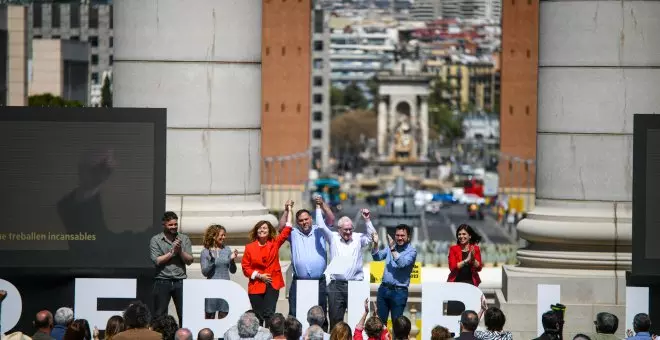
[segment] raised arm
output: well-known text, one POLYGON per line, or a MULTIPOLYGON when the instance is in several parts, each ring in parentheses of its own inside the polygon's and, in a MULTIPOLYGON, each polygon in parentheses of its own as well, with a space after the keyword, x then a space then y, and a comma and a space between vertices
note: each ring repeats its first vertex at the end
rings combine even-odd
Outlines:
POLYGON ((373 239, 373 235, 377 233, 370 219, 370 211, 367 209, 362 209, 361 212, 362 217, 365 219, 366 229, 366 234, 363 234, 361 238, 361 246, 364 247, 371 243, 373 239))
POLYGON ((321 208, 319 203, 317 202, 315 214, 315 220, 317 224, 317 225, 323 234, 327 242, 330 244, 333 242, 333 237, 332 232, 328 227, 325 222, 323 218, 322 208, 321 208))
POLYGON ((277 237, 275 241, 277 245, 278 248, 281 247, 283 243, 287 240, 290 235, 292 231, 292 219, 293 217, 291 211, 292 209, 292 205, 288 205, 289 201, 287 201, 287 204, 285 208, 285 213, 287 217, 284 228, 280 229, 280 233, 277 237))
POLYGON ((288 199, 285 203, 284 210, 282 216, 280 217, 279 224, 279 232, 282 232, 282 230, 285 226, 287 221, 290 216, 290 209, 287 207, 293 206, 293 201, 288 199))
POLYGON ((325 218, 324 222, 325 222, 327 226, 333 226, 335 222, 335 217, 333 212, 329 205, 326 202, 322 201, 322 203, 321 207, 325 216, 325 218))

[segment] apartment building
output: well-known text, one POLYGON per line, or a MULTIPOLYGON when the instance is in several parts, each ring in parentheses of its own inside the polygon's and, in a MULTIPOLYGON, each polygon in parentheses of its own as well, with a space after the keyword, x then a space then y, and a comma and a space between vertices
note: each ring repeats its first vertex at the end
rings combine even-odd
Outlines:
POLYGON ((89 47, 87 43, 79 41, 56 39, 33 39, 32 44, 32 77, 29 84, 29 95, 51 94, 67 100, 78 101, 85 104, 89 97, 89 47))
MULTIPOLYGON (((89 82, 90 86, 102 84, 104 72, 111 70, 113 63, 113 6, 111 1, 96 0, 65 3, 56 3, 40 2, 34 3, 29 6, 28 18, 32 39, 59 39, 83 42, 89 44, 89 82)), ((84 101, 92 105, 98 105, 98 103, 92 103, 89 98, 84 101)), ((89 89, 88 93, 93 92, 89 89)))
POLYGON ((4 67, 0 68, 0 106, 23 106, 27 105, 28 86, 28 58, 29 44, 27 20, 27 10, 25 6, 4 5, 0 5, 0 62, 4 67))
POLYGON ((312 62, 311 101, 311 137, 312 159, 312 168, 319 171, 327 170, 329 165, 330 123, 331 114, 330 107, 330 52, 330 32, 327 22, 327 17, 328 13, 321 6, 317 4, 312 11, 312 62))
POLYGON ((477 57, 465 55, 451 56, 442 61, 433 61, 427 62, 427 66, 431 72, 437 73, 447 87, 446 92, 451 105, 454 108, 466 111, 481 111, 494 112, 499 96, 499 91, 500 87, 499 80, 500 78, 498 66, 493 58, 485 57, 477 57))

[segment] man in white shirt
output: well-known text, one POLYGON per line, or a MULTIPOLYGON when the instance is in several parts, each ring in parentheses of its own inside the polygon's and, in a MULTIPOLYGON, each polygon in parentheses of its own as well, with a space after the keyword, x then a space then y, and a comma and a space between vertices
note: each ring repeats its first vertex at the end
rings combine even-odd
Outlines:
POLYGON ((330 329, 332 329, 336 323, 343 321, 347 307, 348 293, 348 281, 359 281, 363 280, 363 249, 373 241, 373 235, 377 233, 373 226, 369 221, 370 213, 368 209, 362 209, 361 214, 367 222, 367 234, 353 233, 353 223, 349 217, 345 216, 339 219, 337 223, 338 232, 331 232, 324 222, 321 207, 317 204, 316 213, 316 220, 330 246, 331 264, 328 268, 332 267, 333 261, 339 261, 343 264, 343 273, 330 272, 330 283, 327 290, 328 294, 328 309, 330 329))

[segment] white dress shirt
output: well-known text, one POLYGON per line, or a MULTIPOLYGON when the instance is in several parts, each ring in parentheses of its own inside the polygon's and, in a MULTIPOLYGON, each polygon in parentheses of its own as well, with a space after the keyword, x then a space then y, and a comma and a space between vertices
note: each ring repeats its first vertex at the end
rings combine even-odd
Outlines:
POLYGON ((376 231, 371 222, 367 221, 367 233, 365 234, 354 232, 350 241, 345 241, 338 232, 332 232, 327 226, 323 218, 321 208, 316 208, 316 215, 318 226, 323 232, 330 246, 331 265, 335 259, 341 261, 349 261, 345 267, 344 273, 340 274, 330 274, 330 280, 363 281, 363 254, 362 249, 367 246, 372 242, 372 236, 376 231))

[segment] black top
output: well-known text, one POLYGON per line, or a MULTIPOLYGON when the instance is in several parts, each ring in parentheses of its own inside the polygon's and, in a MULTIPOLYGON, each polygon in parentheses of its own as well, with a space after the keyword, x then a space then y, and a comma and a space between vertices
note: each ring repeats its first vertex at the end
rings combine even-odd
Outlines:
MULTIPOLYGON (((455 282, 461 282, 466 283, 473 284, 471 265, 467 264, 460 268, 456 278, 455 282)), ((462 252, 462 261, 466 260, 469 254, 469 252, 463 251, 462 252)))

